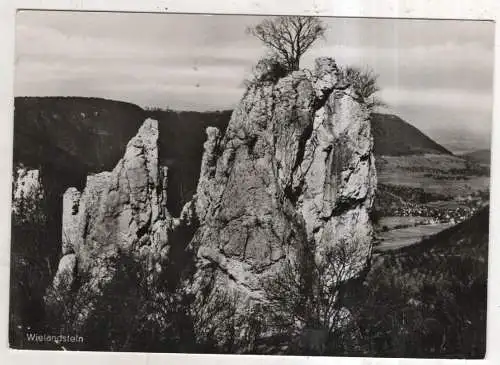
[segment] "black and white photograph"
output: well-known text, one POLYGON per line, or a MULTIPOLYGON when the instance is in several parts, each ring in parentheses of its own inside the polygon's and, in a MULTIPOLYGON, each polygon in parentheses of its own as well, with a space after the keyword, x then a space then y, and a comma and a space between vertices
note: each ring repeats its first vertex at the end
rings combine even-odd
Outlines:
POLYGON ((328 356, 407 358, 483 359, 486 351, 487 298, 490 204, 490 179, 495 25, 493 21, 436 19, 336 17, 301 15, 250 15, 23 10, 16 13, 9 314, 9 347, 20 350, 328 356))

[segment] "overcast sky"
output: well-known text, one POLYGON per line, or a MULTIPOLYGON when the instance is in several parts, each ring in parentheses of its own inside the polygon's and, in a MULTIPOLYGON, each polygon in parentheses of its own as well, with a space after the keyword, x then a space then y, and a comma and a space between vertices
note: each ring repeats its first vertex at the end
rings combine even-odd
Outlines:
MULTIPOLYGON (((91 96, 128 101, 146 107, 157 107, 187 110, 205 110, 233 108, 243 93, 242 82, 257 61, 266 51, 260 42, 245 33, 245 27, 262 21, 262 17, 155 14, 21 11, 17 14, 15 96, 91 96)), ((326 39, 318 42, 303 59, 302 67, 310 67, 316 56, 332 56, 338 63, 373 68, 379 76, 380 96, 390 106, 387 111, 398 115, 454 151, 488 148, 492 120, 493 46, 494 25, 490 22, 435 20, 413 20, 338 18, 322 18, 328 28, 326 39)))

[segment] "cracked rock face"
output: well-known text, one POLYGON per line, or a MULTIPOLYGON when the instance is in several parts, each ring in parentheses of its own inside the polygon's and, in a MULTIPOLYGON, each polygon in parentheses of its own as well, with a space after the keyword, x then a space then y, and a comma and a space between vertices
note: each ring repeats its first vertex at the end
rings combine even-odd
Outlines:
POLYGON ((111 279, 113 271, 111 262, 122 252, 130 253, 137 257, 143 258, 150 271, 159 271, 168 254, 168 242, 169 234, 173 229, 175 222, 166 210, 166 189, 167 169, 158 166, 158 122, 148 118, 136 134, 129 142, 124 156, 112 171, 89 176, 85 188, 81 193, 74 188, 69 188, 63 196, 63 226, 62 249, 63 256, 54 283, 60 282, 60 276, 71 270, 70 266, 78 268, 78 274, 89 274, 93 286, 111 279))
POLYGON ((305 221, 308 239, 315 241, 317 261, 320 261, 325 250, 343 241, 352 248, 353 256, 352 263, 355 267, 350 271, 354 274, 362 270, 366 259, 370 255, 372 230, 369 214, 373 202, 376 183, 376 173, 373 154, 373 144, 367 110, 352 97, 353 91, 348 88, 340 93, 332 93, 323 106, 317 110, 311 135, 306 144, 304 157, 299 171, 303 184, 299 201, 299 209, 305 221))
POLYGON ((341 243, 348 245, 354 252, 350 265, 354 275, 364 268, 371 252, 372 229, 369 214, 373 201, 376 178, 372 149, 373 145, 367 108, 356 100, 348 86, 338 84, 336 63, 330 58, 319 58, 313 75, 306 71, 296 71, 274 83, 264 82, 250 86, 233 114, 224 137, 214 128, 209 129, 195 203, 200 225, 191 244, 197 255, 197 269, 194 280, 193 293, 204 293, 216 290, 235 291, 251 302, 263 300, 262 280, 280 270, 286 259, 294 259, 301 244, 308 241, 314 249, 316 260, 321 261, 325 250, 341 243))

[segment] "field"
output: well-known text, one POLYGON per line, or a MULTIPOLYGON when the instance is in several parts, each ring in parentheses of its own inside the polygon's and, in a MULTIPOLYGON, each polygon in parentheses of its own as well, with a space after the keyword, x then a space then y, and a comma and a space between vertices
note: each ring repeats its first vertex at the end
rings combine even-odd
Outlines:
POLYGON ((423 189, 424 193, 440 195, 447 198, 465 197, 478 192, 486 192, 489 188, 489 168, 480 165, 459 157, 451 155, 426 154, 422 155, 398 156, 378 156, 376 160, 378 179, 378 183, 384 185, 394 185, 406 187, 423 189))
POLYGON ((453 223, 435 223, 433 224, 424 224, 412 226, 404 228, 397 228, 381 232, 377 236, 378 245, 375 248, 375 252, 380 252, 397 249, 418 243, 427 237, 431 236, 453 226, 453 223))
POLYGON ((375 206, 378 215, 376 231, 375 251, 379 252, 396 249, 417 243, 424 239, 471 217, 487 203, 489 186, 489 167, 464 158, 448 154, 424 154, 420 155, 392 156, 378 156, 376 161, 378 177, 378 191, 375 206))

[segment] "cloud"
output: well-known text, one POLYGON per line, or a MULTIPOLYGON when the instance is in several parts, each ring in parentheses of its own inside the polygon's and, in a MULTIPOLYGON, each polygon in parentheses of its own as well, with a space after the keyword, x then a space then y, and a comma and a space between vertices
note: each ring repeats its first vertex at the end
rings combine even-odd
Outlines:
POLYGON ((311 66, 315 57, 327 55, 335 58, 340 65, 352 65, 363 68, 370 67, 380 76, 379 81, 382 87, 400 86, 425 87, 451 87, 476 88, 492 90, 493 56, 494 48, 486 49, 479 47, 477 43, 456 44, 448 42, 444 44, 426 47, 418 46, 401 49, 397 48, 382 48, 371 46, 362 47, 358 46, 334 45, 314 48, 304 59, 306 65, 311 66))
POLYGON ((442 20, 418 19, 361 18, 323 18, 328 26, 327 38, 334 44, 347 45, 361 47, 396 48, 401 50, 418 46, 429 47, 450 42, 459 44, 476 43, 482 48, 492 49, 494 40, 494 22, 488 21, 442 20))
MULTIPOLYGON (((263 19, 255 16, 215 16, 156 14, 22 11, 18 14, 16 24, 16 68, 15 95, 68 95, 97 96, 128 101, 145 106, 168 106, 172 108, 198 110, 230 108, 236 104, 243 92, 241 85, 257 61, 267 51, 259 41, 245 34, 245 28, 263 19)), ((340 65, 369 66, 379 75, 380 95, 390 106, 392 111, 410 119, 418 127, 427 128, 437 121, 447 120, 448 128, 464 126, 471 117, 483 133, 489 133, 491 125, 493 56, 493 22, 391 19, 322 18, 329 28, 326 39, 318 41, 303 59, 303 67, 312 67, 316 56, 333 56, 340 65)))
POLYGON ((459 110, 467 110, 490 111, 493 105, 493 99, 491 93, 485 92, 481 93, 472 91, 466 91, 455 89, 412 89, 390 88, 384 88, 380 93, 380 97, 390 105, 428 106, 459 110))

